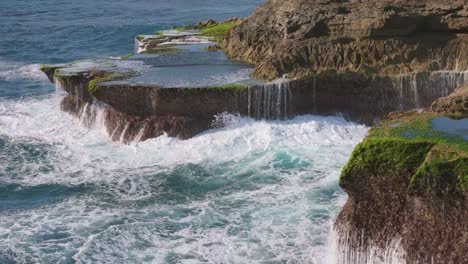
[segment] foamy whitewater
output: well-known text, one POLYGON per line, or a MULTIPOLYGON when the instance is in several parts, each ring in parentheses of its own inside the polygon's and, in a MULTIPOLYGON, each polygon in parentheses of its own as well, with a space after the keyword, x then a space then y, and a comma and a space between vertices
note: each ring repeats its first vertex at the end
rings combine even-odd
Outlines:
POLYGON ((61 260, 94 263, 98 261, 120 262, 179 263, 250 263, 263 262, 322 263, 326 258, 329 234, 333 219, 346 198, 337 185, 339 173, 355 144, 359 142, 366 132, 366 128, 335 117, 302 116, 288 121, 265 122, 231 116, 228 127, 208 131, 188 141, 162 137, 144 142, 127 145, 110 141, 104 131, 85 129, 79 121, 60 111, 59 104, 62 94, 57 94, 26 100, 5 100, 0 102, 1 186, 0 242, 3 246, 0 252, 4 259, 19 262, 56 262, 61 260))
POLYGON ((336 253, 330 240, 332 224, 346 197, 338 186, 339 174, 354 147, 366 134, 367 128, 336 117, 300 116, 288 121, 261 121, 229 115, 219 116, 228 126, 207 131, 187 141, 165 137, 127 145, 111 141, 98 122, 89 128, 59 109, 63 92, 54 88, 39 70, 39 63, 69 62, 74 59, 126 55, 126 41, 130 50, 134 35, 153 33, 157 24, 166 27, 179 23, 184 24, 211 17, 218 19, 249 14, 260 1, 170 1, 148 6, 147 2, 119 0, 110 5, 100 1, 69 2, 43 1, 26 5, 20 1, 6 0, 0 4, 0 116, 0 263, 328 263, 336 253))

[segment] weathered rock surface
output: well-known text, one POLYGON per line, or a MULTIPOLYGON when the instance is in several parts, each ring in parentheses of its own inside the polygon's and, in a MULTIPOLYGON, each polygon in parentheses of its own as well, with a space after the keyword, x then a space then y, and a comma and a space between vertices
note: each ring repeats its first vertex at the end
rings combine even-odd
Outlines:
POLYGON ((94 67, 76 72, 65 72, 66 68, 62 69, 53 66, 43 69, 51 80, 59 85, 67 94, 61 104, 62 110, 71 114, 82 120, 86 126, 93 127, 99 122, 98 126, 104 128, 113 140, 127 142, 144 140, 157 137, 165 133, 169 136, 187 139, 210 128, 223 124, 216 123, 218 114, 229 113, 256 118, 273 119, 286 119, 294 110, 291 101, 291 91, 288 84, 280 82, 269 84, 250 85, 230 84, 222 86, 184 87, 165 87, 147 84, 134 84, 125 79, 121 82, 111 79, 120 77, 115 72, 97 71, 94 67), (107 80, 110 73, 113 77, 107 80))
POLYGON ((227 52, 235 58, 257 63, 256 77, 272 79, 286 75, 290 77, 303 77, 329 69, 359 71, 377 73, 387 72, 392 73, 434 70, 463 70, 467 68, 468 60, 467 52, 468 8, 465 1, 364 1, 294 0, 290 1, 268 0, 250 17, 243 22, 228 35, 225 42, 227 52))
POLYGON ((441 113, 455 117, 464 118, 468 117, 468 85, 458 88, 450 95, 439 99, 431 105, 431 110, 438 113, 441 113))
POLYGON ((444 116, 447 113, 451 114, 453 108, 462 115, 468 114, 464 105, 467 100, 462 99, 467 88, 460 88, 453 94, 434 103, 432 110, 424 113, 412 112, 393 114, 372 129, 366 139, 355 149, 349 162, 343 171, 339 185, 348 193, 349 197, 335 224, 335 228, 339 235, 340 263, 374 263, 372 259, 410 263, 468 263, 468 203, 468 143, 467 139, 468 123, 466 119, 451 120, 444 116), (395 252, 399 252, 400 258, 395 259, 395 252))

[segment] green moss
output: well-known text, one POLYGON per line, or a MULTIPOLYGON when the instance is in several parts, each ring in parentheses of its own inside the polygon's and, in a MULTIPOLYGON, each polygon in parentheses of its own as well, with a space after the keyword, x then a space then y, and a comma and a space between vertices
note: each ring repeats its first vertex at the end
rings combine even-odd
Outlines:
POLYGON ((414 171, 422 164, 430 150, 435 144, 431 142, 414 142, 402 139, 385 139, 367 138, 355 148, 349 161, 343 170, 341 176, 341 181, 350 180, 354 172, 359 171, 367 170, 377 174, 397 173, 414 171))
POLYGON ((55 75, 56 70, 57 70, 63 67, 59 65, 41 65, 40 68, 41 71, 45 73, 48 77, 51 77, 55 75))
MULTIPOLYGON (((184 27, 173 27, 172 30, 179 32, 180 32, 190 29, 186 26, 182 26, 184 27)), ((157 31, 157 35, 159 32, 159 35, 162 35, 162 33, 160 30, 158 33, 157 31)))
POLYGON ((227 33, 234 28, 239 25, 239 22, 224 22, 209 26, 208 26, 202 29, 201 30, 202 35, 210 37, 212 37, 214 40, 219 42, 222 41, 227 33))
POLYGON ((56 66, 52 65, 41 65, 40 68, 40 70, 46 73, 51 72, 49 71, 54 71, 58 68, 56 66))
POLYGON ((126 79, 139 73, 135 72, 130 72, 124 73, 120 72, 104 71, 96 70, 92 70, 88 72, 91 80, 89 82, 88 87, 88 91, 90 95, 94 95, 99 89, 101 87, 100 83, 107 82, 126 79))
POLYGON ((122 59, 126 59, 134 56, 136 54, 132 53, 130 53, 126 55, 121 57, 122 59))
POLYGON ((56 69, 54 75, 54 77, 62 81, 69 82, 67 81, 71 81, 75 78, 83 74, 84 73, 78 72, 69 73, 71 72, 65 72, 60 69, 56 69))
POLYGON ((182 49, 173 48, 167 47, 169 48, 158 48, 149 50, 147 51, 141 53, 143 54, 161 54, 174 53, 182 51, 180 50, 182 49))
POLYGON ((142 41, 145 37, 143 35, 139 35, 137 37, 136 35, 136 39, 139 41, 142 41))
POLYGON ((211 86, 206 89, 210 89, 223 90, 229 89, 227 90, 235 90, 247 88, 247 86, 246 85, 233 83, 234 84, 228 84, 220 86, 211 86))
POLYGON ((463 157, 452 160, 441 159, 427 160, 422 164, 412 178, 410 183, 409 190, 410 193, 422 195, 439 195, 454 194, 468 191, 468 158, 463 157))
POLYGON ((468 191, 468 142, 459 136, 436 131, 432 127, 432 119, 439 116, 434 114, 407 113, 389 117, 379 125, 372 128, 364 141, 356 147, 349 162, 342 171, 340 182, 342 186, 348 186, 362 175, 377 175, 383 177, 398 177, 411 176, 408 189, 409 194, 425 196, 453 194, 468 191))
POLYGON ((95 78, 91 80, 88 85, 88 91, 90 95, 94 95, 97 91, 99 88, 99 84, 105 82, 112 81, 120 78, 113 72, 96 72, 91 74, 95 78))
POLYGON ((436 143, 447 143, 457 148, 462 151, 468 152, 468 142, 460 136, 437 131, 432 128, 432 120, 440 116, 435 114, 418 114, 414 113, 414 114, 401 117, 397 119, 384 121, 379 125, 371 129, 369 133, 369 137, 376 138, 398 138, 409 139, 415 141, 428 141, 436 143))

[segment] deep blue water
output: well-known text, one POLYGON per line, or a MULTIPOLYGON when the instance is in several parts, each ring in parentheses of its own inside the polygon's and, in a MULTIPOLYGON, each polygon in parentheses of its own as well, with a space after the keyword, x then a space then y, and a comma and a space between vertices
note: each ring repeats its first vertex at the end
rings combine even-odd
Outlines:
MULTIPOLYGON (((219 21, 234 16, 245 16, 251 13, 262 0, 222 0, 119 0, 115 1, 91 0, 77 1, 55 0, 1 0, 0 8, 0 97, 15 97, 48 93, 52 91, 51 86, 46 83, 39 86, 37 82, 29 82, 29 80, 20 80, 7 71, 11 69, 15 69, 21 65, 68 62, 75 60, 98 57, 121 56, 133 52, 134 44, 134 37, 139 34, 152 34, 159 30, 187 24, 211 18, 219 21), (5 77, 14 81, 5 81, 5 77)), ((27 75, 29 69, 24 69, 27 75)))
POLYGON ((100 1, 30 0, 1 0, 0 5, 0 263, 324 263, 334 254, 329 245, 330 227, 345 198, 337 183, 340 171, 354 147, 364 136, 367 128, 333 117, 302 116, 288 121, 259 121, 231 116, 223 117, 230 120, 227 127, 208 131, 190 140, 182 141, 164 136, 141 143, 126 145, 111 141, 98 124, 92 129, 85 128, 80 121, 60 111, 60 101, 64 93, 54 87, 39 70, 39 64, 65 62, 89 58, 125 55, 133 50, 133 37, 139 34, 150 34, 158 30, 210 18, 219 19, 248 15, 262 1, 232 0, 173 0, 169 1, 129 0, 100 1))

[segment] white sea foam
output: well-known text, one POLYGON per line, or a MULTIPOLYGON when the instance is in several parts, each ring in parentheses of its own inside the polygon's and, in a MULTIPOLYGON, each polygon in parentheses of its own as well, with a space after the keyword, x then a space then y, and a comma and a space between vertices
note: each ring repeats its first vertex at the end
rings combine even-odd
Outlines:
POLYGON ((21 64, 15 62, 0 60, 0 80, 4 80, 11 81, 24 79, 39 80, 48 80, 44 73, 40 69, 40 64, 31 64, 27 65, 21 64))
POLYGON ((301 116, 288 121, 260 121, 234 116, 223 116, 223 121, 228 126, 207 131, 189 140, 183 141, 165 136, 143 142, 126 145, 111 141, 104 131, 85 128, 79 121, 60 111, 59 104, 62 95, 58 93, 46 97, 15 101, 0 100, 0 136, 15 144, 27 144, 32 146, 23 157, 27 159, 30 151, 34 151, 34 159, 19 163, 19 171, 9 171, 5 163, 0 164, 0 171, 5 181, 18 184, 24 189, 57 184, 70 192, 69 188, 92 188, 82 194, 10 214, 0 214, 0 241, 18 262, 36 262, 61 259, 65 254, 79 263, 101 262, 188 263, 259 263, 264 262, 323 263, 327 258, 327 240, 333 219, 345 199, 337 184, 339 173, 354 146, 364 137, 368 128, 334 117, 301 116))

